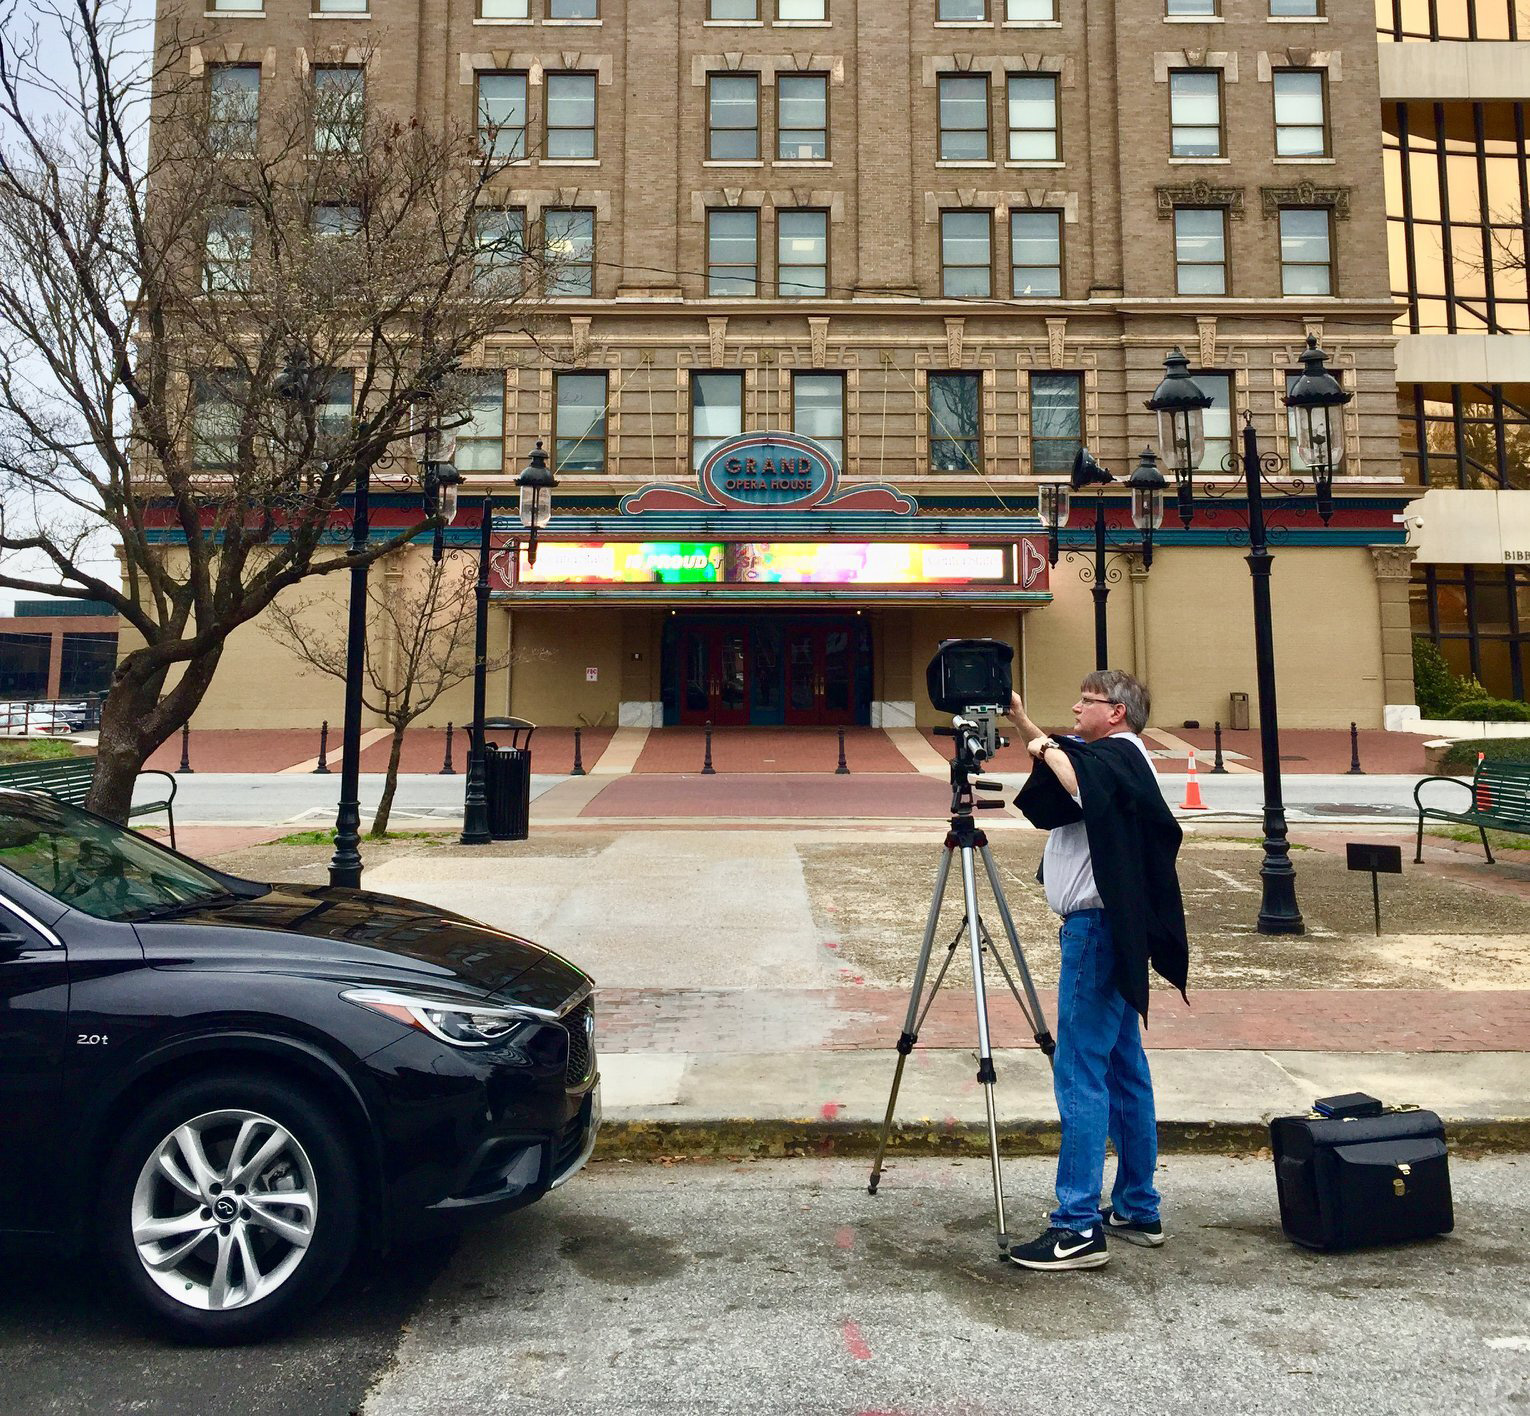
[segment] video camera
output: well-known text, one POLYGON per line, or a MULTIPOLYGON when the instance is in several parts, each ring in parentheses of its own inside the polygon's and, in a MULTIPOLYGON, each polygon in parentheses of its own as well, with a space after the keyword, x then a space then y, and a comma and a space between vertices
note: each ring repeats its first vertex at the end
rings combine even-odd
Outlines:
POLYGON ((927 692, 935 708, 953 715, 952 729, 936 728, 938 735, 956 738, 958 746, 957 760, 962 769, 971 770, 993 755, 1004 742, 997 733, 997 718, 1009 708, 1012 688, 1013 649, 1007 644, 991 638, 943 640, 927 667, 927 692))

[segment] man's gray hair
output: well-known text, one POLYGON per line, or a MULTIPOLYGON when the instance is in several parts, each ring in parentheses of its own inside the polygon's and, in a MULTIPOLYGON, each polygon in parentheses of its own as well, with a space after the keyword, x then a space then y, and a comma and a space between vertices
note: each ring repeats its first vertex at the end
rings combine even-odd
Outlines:
POLYGON ((1125 708, 1127 724, 1134 733, 1140 734, 1147 724, 1151 709, 1151 699, 1147 687, 1132 675, 1120 670, 1095 670, 1082 680, 1081 691, 1095 693, 1125 708))

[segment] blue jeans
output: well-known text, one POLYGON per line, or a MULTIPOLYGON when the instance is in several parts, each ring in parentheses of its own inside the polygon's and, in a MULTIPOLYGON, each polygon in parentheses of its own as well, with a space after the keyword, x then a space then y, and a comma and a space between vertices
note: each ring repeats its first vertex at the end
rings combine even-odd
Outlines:
POLYGON ((1067 916, 1062 924, 1057 1043, 1052 1080, 1061 1119, 1061 1141, 1056 1190, 1059 1203, 1050 1220, 1054 1226, 1088 1234, 1098 1222, 1107 1135, 1117 1151, 1118 1165, 1111 1200, 1115 1212, 1132 1221, 1150 1222, 1159 1218, 1159 1195, 1153 1183, 1157 1154, 1156 1120, 1151 1078, 1140 1036, 1138 1016, 1117 991, 1112 976, 1114 957, 1109 924, 1104 910, 1083 910, 1067 916))

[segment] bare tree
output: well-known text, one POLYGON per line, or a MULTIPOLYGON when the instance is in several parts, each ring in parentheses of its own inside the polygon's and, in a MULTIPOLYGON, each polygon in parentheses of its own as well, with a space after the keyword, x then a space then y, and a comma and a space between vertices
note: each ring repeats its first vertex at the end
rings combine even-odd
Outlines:
MULTIPOLYGON (((372 581, 369 586, 369 639, 384 652, 367 654, 362 703, 392 728, 384 789, 369 834, 375 838, 386 835, 406 731, 450 689, 471 678, 474 671, 475 590, 477 571, 475 558, 450 556, 431 564, 427 575, 394 587, 372 581)), ((271 635, 312 670, 345 682, 347 674, 347 647, 343 630, 328 631, 317 626, 343 624, 340 603, 334 596, 305 601, 272 603, 267 622, 271 635)), ((512 654, 486 659, 486 672, 495 672, 511 662, 512 654)))
POLYGON ((365 99, 358 80, 275 77, 250 97, 208 82, 194 41, 164 17, 152 46, 114 0, 23 0, 0 11, 0 588, 108 601, 128 631, 103 710, 92 808, 122 820, 143 760, 186 722, 208 689, 229 634, 306 576, 331 574, 395 550, 429 523, 393 527, 355 557, 346 544, 344 498, 363 472, 395 486, 416 485, 408 438, 421 425, 461 422, 472 397, 464 369, 490 331, 518 330, 532 337, 543 275, 500 210, 510 147, 465 127, 431 126, 365 99), (90 574, 81 554, 92 537, 116 542, 122 578, 90 574))

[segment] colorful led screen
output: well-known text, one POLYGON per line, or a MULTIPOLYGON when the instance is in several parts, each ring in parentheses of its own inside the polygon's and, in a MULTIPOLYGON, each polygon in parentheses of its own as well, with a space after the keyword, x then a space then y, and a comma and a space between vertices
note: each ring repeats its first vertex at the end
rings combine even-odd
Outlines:
POLYGON ((522 552, 518 573, 521 583, 661 583, 930 585, 1012 582, 1011 547, 960 544, 856 542, 808 543, 550 543, 539 544, 537 566, 529 568, 522 552))

